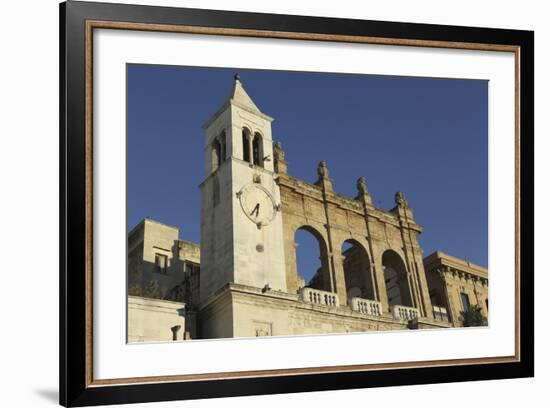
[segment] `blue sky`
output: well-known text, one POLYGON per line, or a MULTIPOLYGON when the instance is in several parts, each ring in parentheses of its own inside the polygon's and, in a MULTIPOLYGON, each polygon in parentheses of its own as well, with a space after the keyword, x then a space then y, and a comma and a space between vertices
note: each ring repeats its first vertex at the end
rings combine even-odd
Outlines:
MULTIPOLYGON (((394 193, 399 190, 404 192, 419 224, 425 228, 419 239, 426 255, 439 250, 487 267, 488 146, 487 139, 488 85, 487 81, 250 70, 238 69, 244 88, 262 111, 273 117, 273 139, 283 144, 291 175, 310 182, 315 181, 317 162, 327 160, 335 191, 346 196, 356 196, 356 178, 365 176, 374 204, 385 209, 392 209, 394 193)), ((222 104, 231 90, 235 69, 199 68, 144 65, 128 65, 128 229, 146 216, 180 227, 180 238, 200 242, 200 200, 198 186, 204 178, 203 161, 204 134, 201 126, 222 104)), ((298 268, 307 279, 316 268, 318 250, 314 239, 305 233, 299 233, 298 268)))

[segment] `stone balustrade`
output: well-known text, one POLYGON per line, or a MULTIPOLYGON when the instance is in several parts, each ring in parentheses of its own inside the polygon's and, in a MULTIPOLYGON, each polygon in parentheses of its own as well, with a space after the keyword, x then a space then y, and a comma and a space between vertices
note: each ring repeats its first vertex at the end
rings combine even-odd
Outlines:
POLYGON ((305 302, 333 307, 338 307, 339 305, 338 296, 334 293, 305 287, 300 290, 301 299, 305 302))
POLYGON ((352 310, 363 314, 375 316, 382 316, 382 307, 381 303, 376 301, 357 297, 350 298, 350 303, 352 310))
POLYGON ((394 318, 406 321, 409 321, 415 319, 419 317, 419 314, 418 309, 401 305, 394 305, 392 308, 392 313, 394 317, 394 318))

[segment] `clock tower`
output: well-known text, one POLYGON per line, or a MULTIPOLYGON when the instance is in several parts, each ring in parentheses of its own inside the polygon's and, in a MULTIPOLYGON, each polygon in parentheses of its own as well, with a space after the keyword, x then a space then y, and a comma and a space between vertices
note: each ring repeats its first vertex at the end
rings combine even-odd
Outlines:
POLYGON ((261 112, 245 90, 237 74, 231 92, 222 106, 204 125, 205 135, 205 177, 200 186, 201 196, 201 275, 200 289, 201 305, 206 305, 217 291, 229 283, 245 285, 257 288, 286 291, 285 264, 282 223, 280 208, 280 194, 273 165, 271 125, 273 118, 261 112))

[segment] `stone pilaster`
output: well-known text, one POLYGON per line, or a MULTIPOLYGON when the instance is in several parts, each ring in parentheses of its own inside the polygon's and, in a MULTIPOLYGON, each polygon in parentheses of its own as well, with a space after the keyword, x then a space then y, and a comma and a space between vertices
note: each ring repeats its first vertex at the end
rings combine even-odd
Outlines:
POLYGON ((321 161, 318 165, 317 171, 318 175, 318 180, 315 184, 321 187, 323 196, 323 203, 325 215, 325 226, 327 234, 329 269, 330 283, 330 290, 338 295, 339 301, 341 305, 347 305, 347 297, 345 285, 345 279, 343 265, 340 258, 339 248, 337 248, 337 244, 334 240, 332 232, 330 208, 328 201, 333 192, 332 180, 329 177, 329 171, 325 161, 321 161))
POLYGON ((381 303, 383 312, 389 312, 389 304, 384 276, 384 267, 380 261, 381 259, 381 255, 374 252, 372 265, 377 284, 377 289, 378 301, 381 303))
POLYGON ((341 253, 332 253, 330 256, 331 260, 332 272, 332 287, 331 291, 336 293, 339 299, 340 305, 347 305, 347 297, 345 281, 345 277, 341 253))
POLYGON ((396 206, 394 210, 398 217, 403 245, 403 249, 409 282, 409 286, 413 303, 423 317, 432 317, 432 308, 422 257, 416 237, 416 234, 421 231, 421 227, 416 224, 412 210, 409 206, 408 202, 402 192, 395 193, 395 200, 396 206))
MULTIPOLYGON (((372 198, 368 191, 365 177, 361 176, 357 181, 357 187, 358 193, 356 200, 361 202, 363 209, 365 224, 367 232, 368 251, 371 265, 370 266, 371 281, 372 281, 374 296, 374 300, 379 301, 380 299, 380 286, 379 284, 380 280, 377 273, 380 267, 376 265, 371 232, 369 217, 369 211, 372 206, 372 198)), ((387 310, 387 305, 383 305, 383 310, 387 310)), ((385 296, 386 302, 387 303, 387 296, 385 296)))

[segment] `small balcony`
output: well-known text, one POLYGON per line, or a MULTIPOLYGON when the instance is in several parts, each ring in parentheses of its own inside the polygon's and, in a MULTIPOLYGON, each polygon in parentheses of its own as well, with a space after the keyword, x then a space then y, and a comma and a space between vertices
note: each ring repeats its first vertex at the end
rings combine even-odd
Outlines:
POLYGON ((392 314, 395 319, 397 319, 405 321, 410 321, 416 319, 420 316, 419 313, 418 309, 401 305, 394 305, 392 308, 392 314))
POLYGON ((307 303, 310 303, 332 307, 338 307, 339 303, 337 295, 334 293, 311 288, 305 287, 300 290, 300 296, 301 300, 307 303))
POLYGON ((350 305, 352 310, 366 315, 377 316, 382 316, 382 307, 381 303, 376 301, 357 297, 350 298, 350 305))

